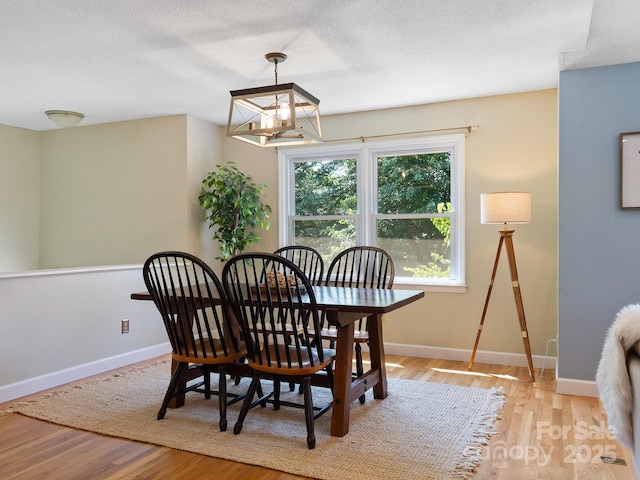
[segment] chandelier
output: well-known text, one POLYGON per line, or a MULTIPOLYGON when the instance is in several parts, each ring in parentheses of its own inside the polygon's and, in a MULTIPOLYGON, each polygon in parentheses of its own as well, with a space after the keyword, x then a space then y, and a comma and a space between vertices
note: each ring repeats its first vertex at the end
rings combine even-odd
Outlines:
POLYGON ((275 85, 230 91, 231 100, 227 130, 227 136, 241 140, 262 147, 308 144, 322 142, 322 137, 318 105, 320 101, 315 97, 294 83, 278 84, 278 64, 284 62, 287 57, 284 53, 267 53, 264 58, 275 66, 275 85))

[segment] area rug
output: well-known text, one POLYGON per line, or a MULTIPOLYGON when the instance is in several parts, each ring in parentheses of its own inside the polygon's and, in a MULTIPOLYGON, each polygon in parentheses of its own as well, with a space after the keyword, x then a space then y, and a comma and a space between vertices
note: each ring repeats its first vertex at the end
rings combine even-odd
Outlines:
MULTIPOLYGON (((469 479, 480 461, 483 447, 494 432, 494 425, 504 405, 504 394, 501 389, 484 389, 389 378, 389 396, 383 400, 374 400, 370 391, 363 406, 357 401, 352 404, 349 434, 340 438, 330 436, 330 411, 315 421, 317 446, 311 451, 306 447, 306 430, 303 410, 284 407, 275 412, 271 406, 250 410, 240 435, 233 435, 233 428, 239 409, 239 403, 231 406, 228 413, 229 429, 220 433, 218 426, 217 397, 207 400, 197 393, 188 393, 184 408, 169 409, 163 421, 155 419, 167 386, 170 373, 170 362, 163 361, 152 365, 121 372, 105 378, 95 379, 11 406, 9 411, 58 424, 107 435, 155 444, 220 458, 257 465, 307 477, 330 480, 413 479, 469 479)), ((313 388, 314 404, 330 400, 329 389, 313 388)), ((229 382, 229 391, 247 388, 248 378, 236 386, 229 382)), ((300 399, 298 392, 285 392, 289 396, 300 399)))

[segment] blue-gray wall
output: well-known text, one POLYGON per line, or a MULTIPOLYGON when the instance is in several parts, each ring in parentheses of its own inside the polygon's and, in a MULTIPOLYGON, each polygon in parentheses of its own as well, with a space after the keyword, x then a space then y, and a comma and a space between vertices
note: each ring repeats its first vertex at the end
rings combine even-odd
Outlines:
POLYGON ((640 63, 629 64, 561 72, 559 84, 559 333, 558 378, 594 380, 605 335, 618 310, 627 304, 640 302, 640 210, 620 210, 619 202, 619 133, 640 131, 640 63))

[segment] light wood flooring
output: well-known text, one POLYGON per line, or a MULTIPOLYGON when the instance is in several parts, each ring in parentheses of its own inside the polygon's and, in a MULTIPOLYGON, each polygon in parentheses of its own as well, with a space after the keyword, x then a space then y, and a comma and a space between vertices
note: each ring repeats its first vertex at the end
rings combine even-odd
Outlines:
MULTIPOLYGON (((387 355, 387 369, 389 377, 471 386, 483 388, 502 387, 507 395, 502 418, 496 425, 496 433, 486 446, 475 479, 577 479, 608 479, 629 480, 636 479, 629 450, 622 447, 607 432, 606 419, 598 399, 555 394, 553 371, 546 370, 535 386, 528 381, 526 368, 476 364, 472 372, 467 371, 466 363, 460 362, 387 355), (601 455, 625 461, 626 465, 602 463, 601 455)), ((300 477, 276 471, 146 444, 112 438, 59 426, 28 418, 18 414, 0 415, 0 479, 92 480, 147 479, 173 479, 212 478, 230 480, 260 479, 271 480, 292 480, 300 477)), ((10 403, 0 404, 0 411, 5 409, 10 403)), ((366 445, 359 446, 366 455, 366 445)))

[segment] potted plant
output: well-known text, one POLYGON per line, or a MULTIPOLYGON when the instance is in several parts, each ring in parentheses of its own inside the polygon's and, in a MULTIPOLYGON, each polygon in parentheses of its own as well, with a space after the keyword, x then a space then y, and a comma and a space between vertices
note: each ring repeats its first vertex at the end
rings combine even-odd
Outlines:
POLYGON ((272 208, 263 202, 261 198, 267 185, 263 184, 256 184, 251 177, 241 172, 233 162, 229 162, 225 165, 218 165, 214 171, 210 172, 202 182, 202 190, 199 196, 199 202, 205 213, 206 220, 209 224, 209 228, 214 228, 213 239, 218 242, 220 250, 220 256, 216 258, 224 262, 234 255, 243 252, 246 247, 258 241, 259 237, 252 229, 259 228, 267 230, 270 226, 269 217, 272 208))

